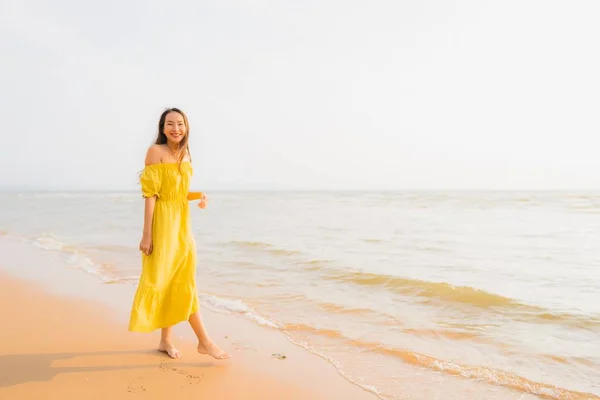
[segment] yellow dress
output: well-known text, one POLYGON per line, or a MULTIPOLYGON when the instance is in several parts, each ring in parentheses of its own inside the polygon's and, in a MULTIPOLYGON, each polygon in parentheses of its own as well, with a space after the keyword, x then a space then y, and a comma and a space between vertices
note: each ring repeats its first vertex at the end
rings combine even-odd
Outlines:
POLYGON ((129 330, 136 332, 149 332, 159 328, 168 327, 189 319, 190 315, 199 309, 196 287, 196 244, 192 233, 189 212, 188 191, 193 170, 190 162, 184 162, 180 165, 176 163, 154 164, 145 166, 140 178, 143 197, 157 196, 152 223, 153 251, 147 256, 142 253, 142 271, 130 314, 129 330))

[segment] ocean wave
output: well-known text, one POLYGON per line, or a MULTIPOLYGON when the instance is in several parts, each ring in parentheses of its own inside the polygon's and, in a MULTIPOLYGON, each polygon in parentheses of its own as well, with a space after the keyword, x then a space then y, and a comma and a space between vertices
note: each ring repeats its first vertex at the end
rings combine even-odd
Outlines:
POLYGON ((457 362, 448 361, 422 354, 406 350, 383 347, 376 343, 370 343, 353 341, 353 345, 362 347, 376 353, 396 357, 401 359, 405 362, 414 365, 423 367, 440 372, 468 379, 487 382, 489 384, 501 386, 505 387, 525 393, 533 394, 544 398, 560 400, 600 400, 600 397, 591 393, 585 393, 571 390, 554 385, 530 380, 515 373, 505 371, 484 366, 462 364, 457 362))
POLYGON ((103 281, 104 284, 136 284, 139 280, 139 276, 125 276, 121 277, 109 278, 104 278, 103 281))
MULTIPOLYGON (((228 260, 226 265, 231 265, 236 267, 240 267, 244 269, 245 270, 267 270, 268 268, 267 266, 252 262, 248 261, 238 260, 228 260)), ((240 274, 235 270, 230 273, 234 274, 240 274)), ((225 272, 220 272, 223 273, 225 272)))
POLYGON ((544 308, 523 303, 518 300, 492 293, 479 289, 467 286, 457 286, 444 282, 436 282, 363 272, 353 272, 331 271, 323 270, 321 276, 326 279, 363 286, 370 286, 381 287, 405 295, 416 296, 424 299, 420 302, 426 304, 436 300, 452 303, 461 304, 489 309, 503 309, 505 314, 518 319, 531 322, 532 318, 540 322, 548 322, 566 324, 583 328, 597 328, 600 324, 600 316, 583 316, 567 313, 556 313, 544 308))
POLYGON ((391 241, 388 239, 370 238, 364 238, 361 240, 367 243, 388 243, 391 241))
POLYGON ((60 255, 60 258, 70 267, 82 270, 100 279, 105 283, 121 283, 130 282, 127 277, 119 278, 114 276, 114 272, 108 264, 103 264, 95 262, 92 258, 85 254, 85 248, 79 248, 68 243, 53 233, 46 233, 32 238, 21 238, 34 246, 44 250, 55 252, 60 255))
POLYGON ((63 250, 68 245, 64 242, 58 237, 53 234, 49 233, 45 233, 32 239, 30 243, 39 248, 46 250, 63 250))
MULTIPOLYGON (((319 351, 306 340, 299 341, 294 333, 300 332, 311 335, 317 335, 336 340, 349 346, 373 353, 396 358, 408 364, 429 369, 435 371, 472 380, 483 381, 489 384, 505 387, 525 393, 536 395, 543 398, 562 400, 600 400, 600 397, 591 393, 584 393, 541 382, 537 382, 526 378, 515 373, 480 365, 470 365, 441 359, 409 350, 390 347, 379 343, 347 338, 341 331, 335 329, 319 328, 304 324, 287 324, 282 328, 292 342, 308 350, 325 358, 331 362, 342 372, 343 370, 337 362, 319 351)), ((452 339, 467 340, 474 340, 473 334, 444 331, 437 331, 405 330, 405 333, 445 336, 452 339)), ((541 362, 544 358, 550 357, 555 360, 559 359, 563 363, 577 363, 589 365, 593 365, 593 361, 580 358, 573 360, 547 355, 537 355, 541 362)))
POLYGON ((524 306, 513 299, 467 286, 457 286, 444 282, 435 282, 412 279, 395 276, 363 272, 325 272, 323 276, 326 279, 366 286, 378 286, 390 289, 401 294, 415 295, 428 298, 434 298, 468 304, 479 307, 510 306, 524 306))
POLYGON ((299 261, 295 262, 296 265, 302 266, 302 268, 308 271, 320 271, 327 267, 329 265, 333 264, 334 260, 318 259, 317 260, 299 261))
POLYGON ((411 328, 407 328, 402 330, 403 333, 420 337, 429 337, 437 339, 448 339, 458 341, 479 342, 483 342, 488 343, 491 341, 483 339, 480 335, 472 332, 466 332, 442 329, 411 328))
MULTIPOLYGON (((348 307, 338 304, 330 303, 324 302, 326 303, 318 303, 317 306, 326 311, 335 314, 343 314, 360 315, 364 315, 373 314, 375 311, 371 309, 365 308, 348 307)), ((392 316, 387 316, 390 318, 392 316)))
POLYGON ((86 250, 97 251, 105 252, 104 251, 110 252, 121 253, 125 253, 129 254, 137 251, 137 248, 131 246, 119 245, 89 245, 85 246, 81 246, 86 250))
POLYGON ((291 256, 303 254, 300 250, 279 248, 269 243, 262 242, 258 241, 232 241, 225 243, 225 245, 232 246, 240 248, 245 248, 251 250, 259 250, 267 252, 275 256, 291 256))
POLYGON ((264 248, 262 249, 274 247, 271 244, 257 241, 231 241, 225 244, 236 246, 238 247, 257 248, 264 248))
POLYGON ((304 324, 298 323, 294 324, 287 324, 282 327, 282 330, 289 332, 307 332, 311 334, 332 338, 341 339, 347 339, 341 331, 333 329, 319 328, 304 324))
POLYGON ((303 253, 297 250, 293 250, 279 249, 275 248, 275 249, 268 250, 270 254, 278 256, 290 256, 299 255, 303 253))
POLYGON ((275 329, 279 329, 280 325, 276 322, 269 319, 261 315, 241 300, 239 299, 233 300, 205 294, 200 296, 200 298, 204 306, 216 312, 220 312, 240 314, 260 325, 269 327, 275 329))
POLYGON ((299 341, 291 336, 286 335, 287 339, 293 344, 300 347, 317 356, 323 359, 333 366, 341 376, 349 382, 360 387, 368 392, 372 393, 380 399, 384 399, 380 390, 372 385, 368 385, 361 382, 357 380, 351 378, 338 361, 324 353, 318 350, 304 342, 299 341))

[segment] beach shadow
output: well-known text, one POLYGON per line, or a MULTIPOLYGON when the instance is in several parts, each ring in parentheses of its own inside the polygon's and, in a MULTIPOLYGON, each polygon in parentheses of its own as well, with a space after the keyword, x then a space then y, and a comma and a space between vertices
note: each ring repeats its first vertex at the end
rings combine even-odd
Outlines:
POLYGON ((184 373, 181 367, 210 368, 217 365, 209 362, 183 362, 172 360, 165 354, 156 350, 113 351, 70 353, 15 354, 0 355, 0 388, 31 382, 49 381, 59 374, 70 373, 113 371, 145 368, 184 373), (145 364, 131 364, 100 366, 83 366, 79 367, 71 366, 52 366, 56 361, 70 359, 76 357, 123 355, 134 355, 147 354, 154 357, 145 364))

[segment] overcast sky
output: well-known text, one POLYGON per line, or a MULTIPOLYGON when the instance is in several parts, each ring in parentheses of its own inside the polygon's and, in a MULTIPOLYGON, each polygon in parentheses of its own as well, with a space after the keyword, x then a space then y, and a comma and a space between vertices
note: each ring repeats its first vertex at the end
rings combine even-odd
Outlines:
POLYGON ((562 189, 600 189, 600 1, 508 0, 499 1, 399 0, 176 1, 108 0, 93 2, 74 0, 0 0, 0 136, 0 188, 136 190, 137 172, 143 168, 144 154, 155 136, 158 118, 165 107, 178 106, 188 113, 191 123, 190 142, 195 170, 194 186, 198 189, 562 189))

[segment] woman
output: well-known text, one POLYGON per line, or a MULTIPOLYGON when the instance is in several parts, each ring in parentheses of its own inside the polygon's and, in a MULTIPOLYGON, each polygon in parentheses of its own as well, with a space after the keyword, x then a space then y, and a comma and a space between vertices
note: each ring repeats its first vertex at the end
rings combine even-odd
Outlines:
POLYGON ((204 208, 206 204, 205 196, 198 192, 188 192, 192 170, 188 142, 189 128, 188 119, 182 111, 176 108, 171 108, 163 112, 159 120, 158 133, 155 144, 151 146, 146 155, 145 166, 140 178, 145 205, 143 233, 139 248, 142 253, 142 272, 134 299, 129 322, 129 330, 136 332, 148 332, 161 328, 161 338, 158 350, 166 353, 173 359, 181 358, 181 352, 174 347, 172 340, 172 326, 182 321, 188 320, 198 339, 198 352, 209 355, 217 359, 225 359, 231 357, 211 340, 206 331, 199 313, 199 304, 197 296, 195 279, 196 267, 196 245, 192 234, 189 213, 189 200, 200 199, 199 207, 204 208))

